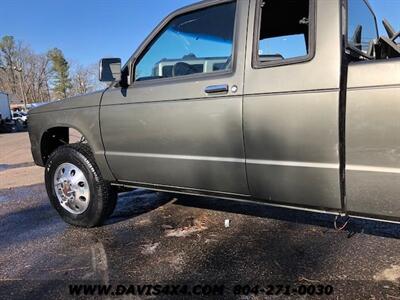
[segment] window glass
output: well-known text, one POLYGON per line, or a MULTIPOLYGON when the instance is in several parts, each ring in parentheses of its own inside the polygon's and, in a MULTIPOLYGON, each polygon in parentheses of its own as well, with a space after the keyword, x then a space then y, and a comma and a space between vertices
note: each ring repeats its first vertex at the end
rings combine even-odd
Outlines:
POLYGON ((135 72, 135 81, 141 81, 162 78, 166 78, 227 70, 231 68, 233 44, 236 3, 231 2, 224 4, 210 7, 183 15, 177 17, 168 24, 151 45, 136 65, 135 72))
POLYGON ((277 61, 299 57, 303 57, 309 55, 309 36, 310 14, 309 8, 310 6, 309 0, 269 0, 262 2, 262 8, 260 30, 260 34, 258 46, 258 57, 260 62, 264 62, 277 61))
POLYGON ((369 8, 364 0, 348 0, 348 43, 350 46, 359 50, 366 54, 370 53, 369 52, 370 47, 374 39, 378 38, 378 34, 376 26, 375 18, 372 12, 369 8))

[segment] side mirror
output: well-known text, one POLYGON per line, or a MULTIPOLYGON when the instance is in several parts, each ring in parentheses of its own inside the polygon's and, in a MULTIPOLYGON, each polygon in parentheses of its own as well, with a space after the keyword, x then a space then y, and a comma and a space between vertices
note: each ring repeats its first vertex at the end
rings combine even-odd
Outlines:
POLYGON ((99 80, 103 82, 117 82, 121 80, 121 59, 119 58, 104 58, 100 60, 99 69, 99 80))

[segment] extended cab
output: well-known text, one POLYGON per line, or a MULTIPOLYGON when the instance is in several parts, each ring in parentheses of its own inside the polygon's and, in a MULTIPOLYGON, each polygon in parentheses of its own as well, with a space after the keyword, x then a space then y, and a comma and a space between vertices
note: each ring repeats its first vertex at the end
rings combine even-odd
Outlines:
POLYGON ((379 37, 376 18, 366 0, 218 0, 198 3, 172 13, 154 30, 122 68, 120 59, 102 59, 100 65, 100 80, 112 82, 106 90, 76 98, 64 100, 33 109, 29 115, 29 130, 33 156, 37 165, 44 166, 47 191, 52 204, 65 221, 75 225, 89 227, 101 224, 113 211, 117 197, 116 187, 137 187, 250 201, 341 215, 400 221, 400 58, 399 34, 385 21, 388 37, 379 37), (70 129, 78 130, 83 137, 78 144, 69 142, 70 129))

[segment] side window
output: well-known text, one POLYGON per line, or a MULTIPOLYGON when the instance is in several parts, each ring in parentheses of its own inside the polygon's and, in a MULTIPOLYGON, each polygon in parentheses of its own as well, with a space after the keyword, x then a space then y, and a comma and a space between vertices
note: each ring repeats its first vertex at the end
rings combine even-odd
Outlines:
POLYGON ((229 2, 188 13, 177 17, 170 21, 159 35, 154 40, 139 60, 135 68, 135 80, 140 81, 191 75, 202 73, 209 73, 228 70, 231 68, 233 45, 236 4, 235 2, 229 2))
POLYGON ((260 2, 261 7, 260 11, 260 15, 257 44, 255 45, 256 51, 255 56, 258 64, 279 64, 286 61, 296 59, 305 59, 311 56, 310 32, 312 28, 311 26, 314 19, 311 14, 310 3, 313 0, 265 0, 260 2))
POLYGON ((348 30, 347 34, 348 40, 348 45, 352 48, 361 52, 366 55, 370 55, 374 41, 374 40, 378 38, 378 33, 376 24, 376 20, 375 16, 370 8, 364 0, 348 0, 348 30))

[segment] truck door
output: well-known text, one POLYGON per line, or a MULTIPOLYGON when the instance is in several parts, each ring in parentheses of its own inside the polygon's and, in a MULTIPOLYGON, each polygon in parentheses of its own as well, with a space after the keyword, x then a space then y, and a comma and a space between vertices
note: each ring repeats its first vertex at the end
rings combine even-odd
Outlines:
POLYGON ((106 92, 102 100, 101 113, 101 127, 107 159, 114 174, 120 182, 133 185, 152 185, 210 191, 228 194, 248 195, 245 165, 242 124, 242 110, 244 59, 248 10, 249 2, 245 1, 213 1, 200 3, 175 13, 167 18, 151 35, 134 55, 134 66, 133 83, 126 89, 114 88, 106 92))
POLYGON ((245 78, 244 101, 244 130, 247 172, 251 194, 260 200, 288 205, 296 205, 336 210, 341 208, 339 176, 339 111, 339 97, 341 54, 340 35, 340 1, 286 0, 269 0, 251 2, 245 78))
MULTIPOLYGON (((379 218, 399 220, 400 216, 400 61, 396 59, 374 60, 363 59, 349 64, 348 77, 346 135, 346 190, 347 208, 350 214, 356 214, 379 218)), ((362 28, 359 45, 353 45, 353 50, 358 50, 360 57, 367 54, 370 41, 378 36, 375 17, 366 2, 360 0, 349 1, 348 16, 348 37, 352 35, 357 28, 362 28)), ((349 41, 351 47, 353 41, 349 41)))

